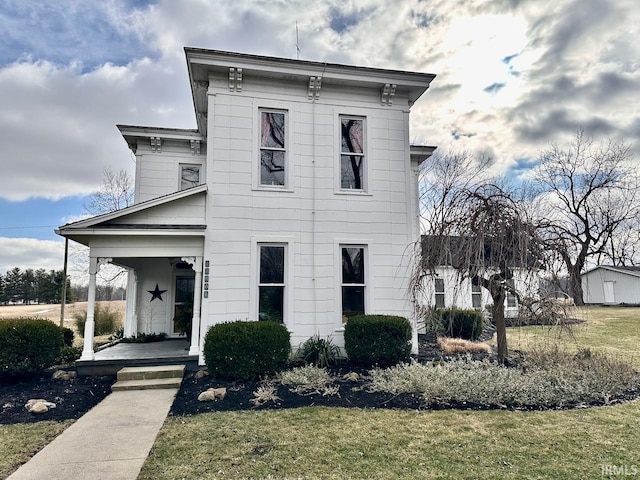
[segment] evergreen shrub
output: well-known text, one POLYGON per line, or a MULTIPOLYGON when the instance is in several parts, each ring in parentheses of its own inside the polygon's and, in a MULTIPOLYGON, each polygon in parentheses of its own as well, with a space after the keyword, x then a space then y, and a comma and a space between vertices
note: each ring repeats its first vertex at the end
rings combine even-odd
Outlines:
POLYGON ((290 334, 284 325, 275 322, 263 321, 236 321, 227 323, 217 324, 210 328, 205 336, 204 349, 205 362, 210 373, 217 378, 229 380, 252 380, 278 371, 286 366, 290 352, 290 334))
POLYGON ((449 337, 466 339, 467 340, 477 340, 483 332, 483 317, 481 312, 471 309, 453 309, 440 309, 435 312, 439 322, 438 334, 444 335, 449 337))
POLYGON ((409 360, 411 351, 411 326, 409 321, 404 317, 388 315, 357 315, 349 318, 345 326, 344 336, 346 353, 353 364, 365 367, 377 366, 386 367, 409 360))
POLYGON ((29 318, 21 318, 19 319, 7 319, 0 322, 0 379, 6 380, 26 375, 32 375, 54 364, 59 357, 63 346, 63 334, 62 329, 47 319, 29 318))

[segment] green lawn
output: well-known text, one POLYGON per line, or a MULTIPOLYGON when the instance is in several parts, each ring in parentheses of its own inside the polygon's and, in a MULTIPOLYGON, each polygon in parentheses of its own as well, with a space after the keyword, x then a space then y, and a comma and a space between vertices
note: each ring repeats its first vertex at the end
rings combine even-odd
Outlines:
POLYGON ((28 460, 64 430, 73 423, 73 421, 59 422, 44 421, 30 424, 0 425, 0 478, 5 478, 28 460))
MULTIPOLYGON (((139 479, 290 478, 364 479, 370 478, 515 479, 596 479, 619 478, 620 468, 640 476, 640 400, 621 405, 566 411, 529 412, 444 410, 419 412, 409 411, 312 408, 277 411, 216 413, 167 420, 139 479)), ((592 308, 578 312, 588 323, 574 327, 572 336, 537 327, 514 329, 509 332, 510 348, 526 348, 557 342, 572 348, 591 347, 628 359, 640 368, 640 309, 592 308)))
POLYGON ((573 309, 572 315, 586 322, 570 326, 570 330, 555 327, 553 328, 536 326, 515 328, 508 329, 508 342, 509 348, 516 348, 525 350, 545 345, 558 343, 572 349, 587 348, 604 352, 614 357, 627 361, 640 370, 640 308, 606 307, 586 307, 573 309))

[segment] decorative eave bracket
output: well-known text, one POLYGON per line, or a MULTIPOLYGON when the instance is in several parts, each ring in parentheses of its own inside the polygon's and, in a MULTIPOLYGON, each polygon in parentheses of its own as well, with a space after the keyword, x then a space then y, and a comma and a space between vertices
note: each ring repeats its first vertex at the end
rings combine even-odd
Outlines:
POLYGON ((232 91, 241 92, 242 90, 243 72, 243 68, 239 68, 229 67, 229 90, 232 91))
POLYGON ((201 145, 200 140, 190 140, 190 144, 191 154, 195 156, 200 156, 201 152, 201 145))
POLYGON ((319 98, 321 87, 321 82, 322 78, 320 77, 312 76, 309 78, 308 97, 311 100, 318 100, 319 98))
POLYGON ((151 152, 156 153, 161 153, 162 151, 162 139, 159 137, 150 137, 151 152))
POLYGON ((391 106, 393 102, 393 97, 395 93, 397 85, 395 84, 387 84, 382 87, 381 92, 381 104, 384 105, 391 106))

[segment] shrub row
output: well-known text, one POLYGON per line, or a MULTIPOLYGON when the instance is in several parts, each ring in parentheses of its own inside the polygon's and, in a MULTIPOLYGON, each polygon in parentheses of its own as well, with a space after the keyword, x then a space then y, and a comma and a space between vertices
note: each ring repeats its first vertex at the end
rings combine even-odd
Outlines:
POLYGON ((288 361, 290 350, 290 334, 284 325, 275 322, 265 321, 236 321, 214 325, 209 329, 205 337, 204 350, 205 362, 210 373, 218 378, 233 380, 249 380, 256 379, 261 376, 273 373, 283 368, 288 361))
MULTIPOLYGON (((114 332, 120 320, 120 313, 112 310, 108 307, 103 307, 100 303, 96 303, 94 313, 94 335, 107 335, 114 332)), ((80 336, 84 336, 84 332, 87 316, 87 311, 83 311, 74 314, 75 323, 80 336)))
POLYGON ((483 317, 480 311, 469 309, 461 309, 451 308, 449 309, 440 309, 427 311, 423 320, 427 331, 433 331, 439 336, 444 336, 469 340, 477 340, 483 332, 483 317))
MULTIPOLYGON (((49 320, 36 318, 21 318, 19 319, 7 319, 0 322, 0 378, 4 380, 13 379, 20 376, 34 374, 52 365, 59 359, 65 340, 69 340, 69 334, 49 320)), ((74 335, 71 335, 71 343, 74 335)))
POLYGON ((400 362, 408 361, 411 353, 411 326, 409 321, 403 317, 388 315, 361 315, 350 317, 345 327, 344 336, 346 353, 353 364, 365 367, 377 366, 384 367, 394 365, 400 362))

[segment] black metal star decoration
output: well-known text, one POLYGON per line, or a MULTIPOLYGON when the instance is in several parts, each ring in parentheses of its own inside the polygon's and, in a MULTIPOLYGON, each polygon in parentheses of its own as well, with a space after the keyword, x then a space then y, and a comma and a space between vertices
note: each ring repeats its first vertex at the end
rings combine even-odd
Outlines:
POLYGON ((150 302, 157 298, 161 301, 163 301, 162 296, 160 296, 168 290, 160 290, 158 284, 156 284, 155 289, 156 290, 148 290, 148 293, 151 293, 152 295, 150 302))

